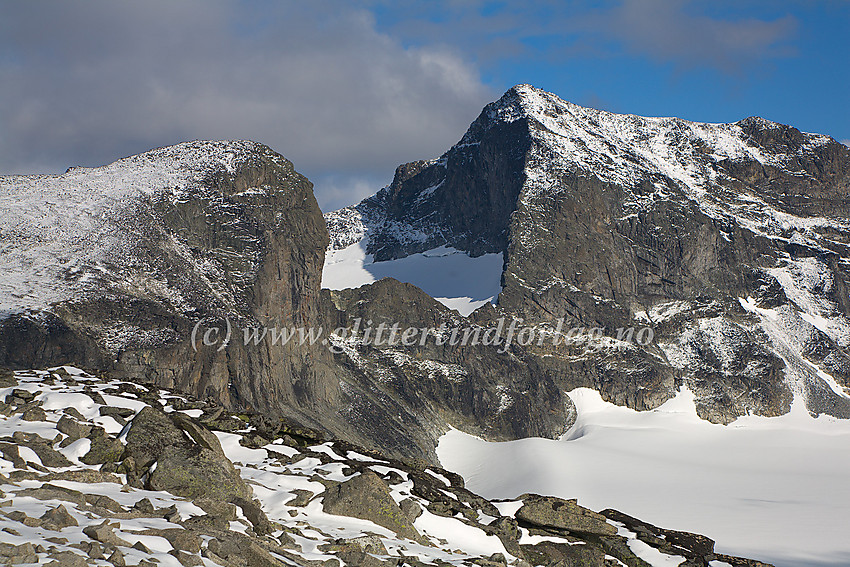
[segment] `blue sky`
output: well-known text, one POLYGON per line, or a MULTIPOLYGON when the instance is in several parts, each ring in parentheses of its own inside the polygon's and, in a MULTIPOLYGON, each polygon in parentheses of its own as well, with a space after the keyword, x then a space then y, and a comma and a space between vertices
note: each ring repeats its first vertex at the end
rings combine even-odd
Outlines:
POLYGON ((516 83, 530 83, 576 103, 616 112, 683 117, 694 121, 730 122, 754 115, 850 141, 849 83, 850 3, 845 0, 712 2, 676 0, 556 1, 500 2, 469 0, 408 1, 266 0, 84 0, 77 2, 0 0, 0 174, 60 172, 72 165, 96 166, 155 147, 190 139, 257 139, 284 154, 315 183, 316 194, 325 211, 354 202, 387 184, 399 163, 437 156, 458 140, 485 104, 516 83))
POLYGON ((756 115, 841 139, 850 139, 850 1, 807 1, 689 2, 670 0, 634 0, 602 2, 444 2, 442 10, 420 10, 423 21, 409 21, 410 6, 386 3, 375 8, 378 28, 399 36, 408 46, 442 41, 464 53, 480 68, 482 80, 498 92, 513 84, 525 82, 550 91, 572 102, 618 112, 655 116, 672 115, 697 121, 726 122, 756 115))

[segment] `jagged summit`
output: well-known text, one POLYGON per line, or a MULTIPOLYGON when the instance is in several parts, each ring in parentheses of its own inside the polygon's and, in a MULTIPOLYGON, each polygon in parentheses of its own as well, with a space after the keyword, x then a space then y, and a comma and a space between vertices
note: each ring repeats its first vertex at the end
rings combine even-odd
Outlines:
POLYGON ((648 118, 581 107, 530 85, 517 85, 484 109, 459 142, 438 159, 408 163, 398 168, 392 184, 358 205, 328 214, 332 250, 344 248, 369 233, 367 248, 378 260, 396 258, 444 244, 467 250, 472 255, 504 249, 507 219, 519 199, 533 199, 536 193, 566 191, 570 184, 560 182, 564 176, 587 176, 622 187, 628 193, 620 205, 625 215, 633 214, 657 198, 673 197, 696 202, 708 216, 736 218, 765 234, 777 234, 777 227, 768 216, 776 211, 794 214, 786 205, 823 208, 814 194, 785 203, 775 195, 763 193, 751 177, 772 169, 809 184, 813 180, 812 165, 820 153, 841 154, 840 144, 828 136, 806 133, 755 116, 730 124, 697 123, 677 118, 648 118), (498 152, 502 159, 517 160, 523 179, 495 180, 504 165, 493 162, 498 152), (466 210, 470 206, 485 206, 492 230, 477 225, 475 216, 466 210), (455 167, 476 170, 470 179, 455 173, 455 167), (492 192, 496 186, 512 186, 506 194, 492 192), (730 193, 730 184, 739 188, 730 193), (489 176, 492 182, 480 183, 489 176))

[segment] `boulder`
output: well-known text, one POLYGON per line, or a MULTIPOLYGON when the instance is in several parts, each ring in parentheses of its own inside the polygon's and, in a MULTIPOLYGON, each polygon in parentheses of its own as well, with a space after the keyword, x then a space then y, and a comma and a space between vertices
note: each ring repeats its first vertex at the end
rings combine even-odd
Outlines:
POLYGON ((78 522, 76 520, 68 511, 64 505, 60 505, 55 508, 50 509, 41 516, 42 524, 45 527, 49 529, 60 529, 71 526, 78 526, 78 522))
POLYGON ((34 406, 27 409, 23 412, 21 418, 25 421, 46 421, 46 413, 44 409, 38 406, 34 406))
POLYGON ((202 497, 228 501, 237 497, 248 498, 252 497, 252 491, 244 482, 231 462, 225 457, 211 450, 198 446, 167 446, 156 462, 156 467, 148 479, 148 487, 153 490, 162 490, 191 499, 202 497))
MULTIPOLYGON (((88 526, 83 529, 83 533, 90 538, 106 545, 117 546, 123 546, 130 547, 130 544, 113 533, 113 527, 108 524, 105 520, 102 524, 95 526, 88 526)), ((109 561, 113 561, 111 557, 109 561)))
POLYGON ((104 416, 118 417, 122 419, 122 421, 128 418, 133 416, 136 412, 130 408, 110 406, 100 406, 99 409, 99 415, 104 416))
POLYGON ((46 567, 88 567, 89 564, 85 557, 76 553, 69 551, 61 551, 49 554, 52 561, 46 563, 46 567))
POLYGON ((35 452, 44 466, 61 468, 73 465, 66 457, 54 449, 49 441, 36 434, 17 431, 13 435, 12 439, 18 444, 28 447, 35 452))
POLYGON ((78 506, 83 506, 86 502, 85 495, 79 491, 47 483, 39 487, 22 489, 17 492, 17 496, 22 497, 31 497, 40 500, 57 500, 74 503, 78 506))
POLYGON ((77 420, 72 418, 67 415, 63 415, 59 420, 57 424, 57 429, 62 433, 74 440, 86 437, 89 435, 92 429, 91 425, 79 423, 77 420))
POLYGON ((146 534, 159 536, 165 538, 172 545, 173 549, 190 553, 200 553, 201 538, 195 533, 189 530, 180 528, 170 528, 159 530, 149 530, 146 534))
POLYGON ((524 495, 519 498, 523 501, 523 506, 516 512, 515 516, 518 521, 545 528, 554 528, 558 530, 566 530, 570 532, 600 535, 616 535, 617 529, 612 525, 608 523, 605 517, 586 508, 579 506, 575 500, 565 500, 553 497, 534 495, 524 495))
POLYGON ((194 500, 194 504, 201 508, 209 517, 220 519, 226 522, 235 521, 237 517, 237 508, 235 504, 225 501, 217 500, 209 498, 200 498, 194 500))
POLYGON ((5 388, 19 385, 13 371, 4 368, 0 368, 0 388, 5 388))
POLYGON ((273 526, 257 502, 240 497, 233 499, 233 503, 241 508, 244 515, 251 523, 255 532, 259 535, 265 535, 273 531, 273 526))
POLYGON ((196 567, 204 565, 203 561, 200 556, 177 549, 173 549, 168 553, 177 559, 183 567, 196 567))
POLYGON ((85 417, 74 407, 68 407, 63 410, 63 413, 79 421, 86 421, 85 417))
POLYGON ((103 428, 94 427, 88 437, 91 441, 89 452, 80 459, 82 463, 92 465, 116 462, 120 460, 124 451, 124 447, 120 440, 108 435, 103 428))
POLYGON ((38 559, 33 545, 29 542, 21 545, 16 545, 0 542, 0 562, 6 565, 37 563, 38 559))
POLYGON ((142 409, 134 418, 126 437, 126 456, 132 457, 138 467, 143 469, 148 467, 161 456, 167 447, 185 444, 185 438, 180 429, 175 426, 165 413, 149 406, 142 409))
POLYGON ((234 466, 226 457, 216 436, 192 418, 178 413, 170 416, 159 410, 149 406, 141 410, 132 421, 126 439, 125 455, 132 460, 136 476, 141 476, 145 470, 152 468, 147 480, 148 489, 163 490, 191 499, 204 498, 228 503, 236 498, 252 498, 252 491, 242 480, 234 466))
POLYGON ((327 489, 323 496, 323 508, 326 513, 348 516, 367 520, 390 530, 403 537, 419 541, 420 536, 406 515, 391 497, 389 488, 383 480, 370 470, 364 470, 361 474, 327 489))
POLYGON ((123 553, 119 549, 115 549, 107 560, 109 562, 115 567, 125 567, 126 564, 123 553))
MULTIPOLYGON (((522 545, 523 555, 535 565, 570 566, 604 567, 606 553, 600 548, 592 544, 583 542, 579 545, 573 545, 548 541, 544 541, 534 545, 522 545)), ((649 564, 642 563, 628 564, 643 567, 649 567, 649 564)))

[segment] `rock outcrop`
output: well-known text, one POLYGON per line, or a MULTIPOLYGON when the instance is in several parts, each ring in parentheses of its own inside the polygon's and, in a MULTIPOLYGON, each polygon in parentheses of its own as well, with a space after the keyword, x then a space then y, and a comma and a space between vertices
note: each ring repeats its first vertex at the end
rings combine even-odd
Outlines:
POLYGON ((2 269, 15 271, 18 281, 3 284, 3 307, 13 310, 0 323, 0 365, 15 368, 73 362, 77 364, 185 391, 201 398, 213 397, 225 405, 275 413, 313 406, 334 407, 339 393, 327 351, 319 345, 247 345, 235 335, 223 349, 226 320, 235 332, 247 326, 319 326, 317 296, 327 232, 308 180, 296 172, 291 163, 265 146, 251 142, 189 142, 127 158, 102 168, 70 170, 61 176, 6 177, 0 180, 6 194, 18 202, 3 212, 12 230, 3 234, 3 244, 10 249, 2 269), (223 328, 209 348, 192 348, 193 328, 202 320, 223 328), (57 207, 51 219, 37 219, 42 198, 57 207))
MULTIPOLYGON (((373 387, 337 363, 326 342, 328 313, 319 286, 328 233, 308 180, 296 172, 291 163, 265 146, 251 142, 190 142, 133 156, 101 168, 71 170, 60 176, 19 176, 0 179, 5 199, 2 267, 11 277, 0 280, 0 298, 4 309, 0 322, 0 367, 27 368, 54 364, 74 364, 138 382, 173 388, 202 399, 212 398, 224 407, 269 416, 273 421, 307 425, 399 456, 433 458, 432 448, 442 426, 414 420, 410 426, 376 427, 384 407, 351 413, 352 398, 363 399, 373 387), (245 335, 253 330, 292 328, 317 333, 315 341, 248 340, 245 335)), ((114 458, 107 440, 95 433, 79 431, 74 434, 92 439, 89 462, 102 463, 114 458)))

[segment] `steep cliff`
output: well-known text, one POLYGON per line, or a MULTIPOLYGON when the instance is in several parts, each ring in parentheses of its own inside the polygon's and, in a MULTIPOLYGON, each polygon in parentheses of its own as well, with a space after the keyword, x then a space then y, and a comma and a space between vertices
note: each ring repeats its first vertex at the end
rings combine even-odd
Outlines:
POLYGON ((11 230, 3 232, 5 273, 14 273, 19 281, 5 282, 4 300, 14 313, 3 321, 2 365, 24 367, 71 361, 180 389, 201 397, 210 396, 229 406, 266 411, 336 402, 335 382, 323 375, 329 357, 319 346, 247 349, 236 335, 226 349, 191 347, 193 325, 202 320, 219 321, 229 318, 235 330, 248 325, 316 325, 319 320, 316 297, 327 234, 309 182, 289 162, 266 147, 252 142, 193 142, 160 149, 121 160, 103 168, 70 170, 63 175, 3 178, 4 212, 11 230))

